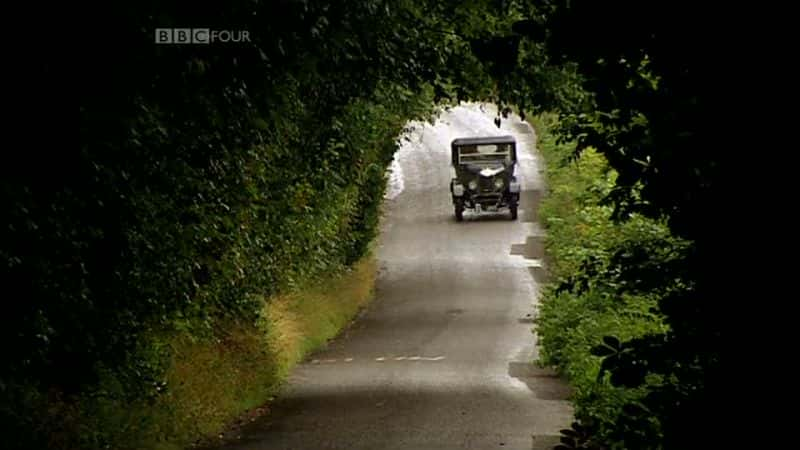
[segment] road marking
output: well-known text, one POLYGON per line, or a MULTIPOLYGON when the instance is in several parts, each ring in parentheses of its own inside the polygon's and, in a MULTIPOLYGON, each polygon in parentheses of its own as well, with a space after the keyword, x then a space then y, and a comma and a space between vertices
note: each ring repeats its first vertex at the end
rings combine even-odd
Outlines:
MULTIPOLYGON (((399 356, 395 357, 376 357, 374 360, 378 362, 383 362, 388 360, 401 361, 440 361, 445 359, 445 356, 428 357, 418 356, 399 356)), ((341 360, 334 359, 326 359, 322 360, 318 359, 314 359, 309 362, 312 364, 331 364, 341 360)), ((354 361, 354 357, 348 357, 342 359, 341 361, 349 363, 354 361)))

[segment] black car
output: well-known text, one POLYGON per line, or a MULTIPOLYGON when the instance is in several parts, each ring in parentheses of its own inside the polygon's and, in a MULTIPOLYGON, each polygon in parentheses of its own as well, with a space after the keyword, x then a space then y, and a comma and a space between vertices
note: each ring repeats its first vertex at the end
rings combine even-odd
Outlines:
POLYGON ((452 165, 455 171, 455 177, 451 181, 450 188, 455 211, 455 216, 458 221, 462 221, 464 210, 468 208, 476 212, 509 210, 511 219, 516 221, 520 192, 520 185, 515 175, 517 163, 516 142, 513 136, 495 136, 491 137, 480 137, 458 138, 451 142, 452 158, 452 165))

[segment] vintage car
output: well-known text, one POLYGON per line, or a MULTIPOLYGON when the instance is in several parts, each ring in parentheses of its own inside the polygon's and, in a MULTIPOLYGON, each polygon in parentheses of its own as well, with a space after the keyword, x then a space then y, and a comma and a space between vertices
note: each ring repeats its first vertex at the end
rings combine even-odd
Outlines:
POLYGON ((496 211, 509 210, 511 219, 516 221, 520 194, 520 184, 515 174, 517 163, 516 142, 513 136, 496 136, 492 137, 470 137, 454 139, 451 144, 452 164, 456 176, 451 180, 450 187, 456 220, 463 221, 463 212, 468 208, 479 214, 485 211, 496 211))

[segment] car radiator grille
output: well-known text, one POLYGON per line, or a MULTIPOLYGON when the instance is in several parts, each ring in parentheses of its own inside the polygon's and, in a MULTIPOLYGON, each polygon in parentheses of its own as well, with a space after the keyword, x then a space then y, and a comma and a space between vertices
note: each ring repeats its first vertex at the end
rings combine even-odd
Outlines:
POLYGON ((478 188, 480 192, 494 192, 494 182, 492 178, 484 177, 479 177, 478 184, 478 188))

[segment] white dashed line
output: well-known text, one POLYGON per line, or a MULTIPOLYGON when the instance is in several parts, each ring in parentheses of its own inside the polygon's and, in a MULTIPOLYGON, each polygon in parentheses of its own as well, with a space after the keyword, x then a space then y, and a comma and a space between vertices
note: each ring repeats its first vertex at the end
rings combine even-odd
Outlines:
MULTIPOLYGON (((395 357, 377 357, 373 359, 378 362, 383 362, 388 360, 401 361, 437 361, 444 360, 445 356, 430 357, 416 356, 399 356, 395 357)), ((312 364, 330 364, 338 362, 336 361, 341 361, 349 363, 354 361, 354 357, 348 357, 341 360, 333 359, 326 359, 322 360, 318 359, 314 359, 309 362, 312 364)))

